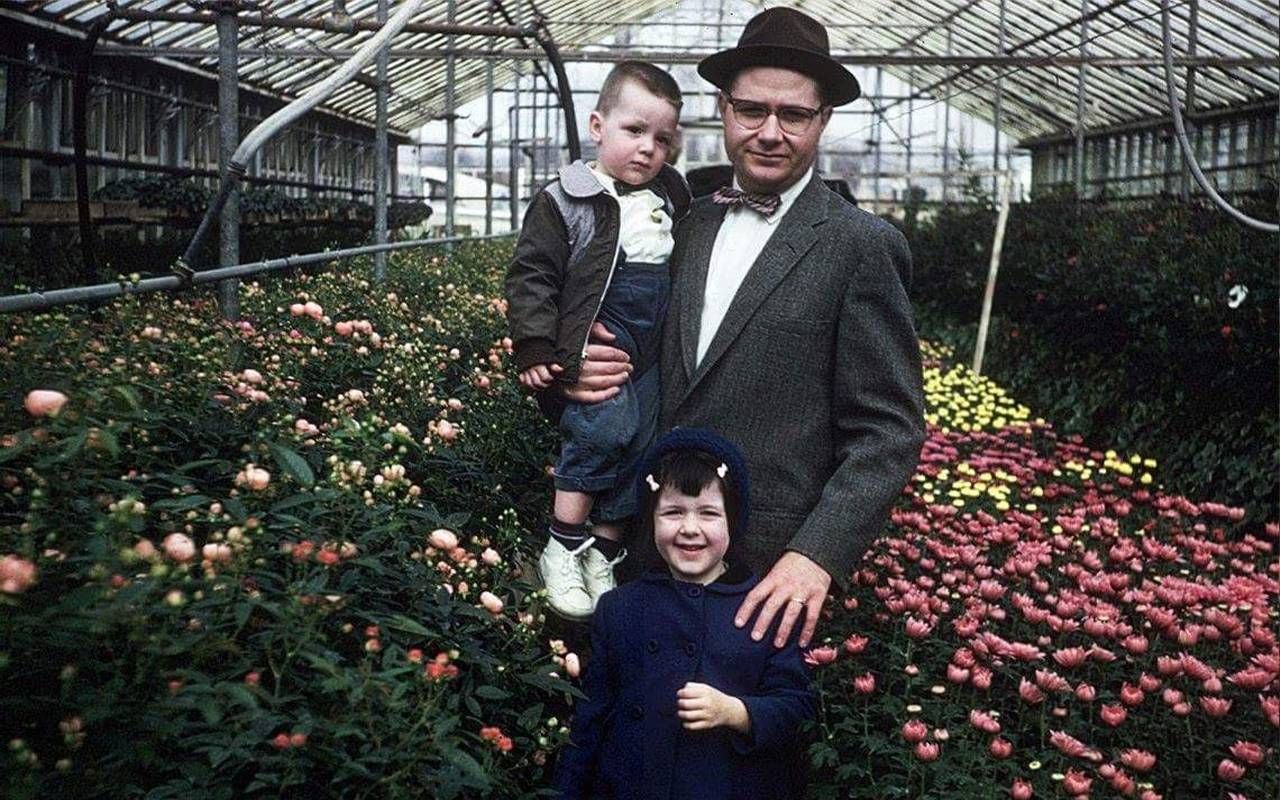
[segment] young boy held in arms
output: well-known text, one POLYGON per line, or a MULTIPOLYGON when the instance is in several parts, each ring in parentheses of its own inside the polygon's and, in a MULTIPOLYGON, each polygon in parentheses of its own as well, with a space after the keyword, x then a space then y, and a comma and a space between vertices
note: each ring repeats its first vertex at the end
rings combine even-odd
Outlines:
POLYGON ((555 473, 555 497, 548 542, 538 563, 552 610, 571 620, 588 619, 600 595, 615 585, 613 569, 626 555, 621 543, 622 523, 635 512, 634 470, 655 432, 659 402, 658 353, 660 332, 671 289, 668 262, 672 247, 672 226, 687 210, 691 197, 681 175, 665 163, 676 138, 682 96, 670 74, 648 63, 621 62, 609 73, 589 122, 589 134, 599 148, 596 162, 570 164, 534 198, 527 213, 505 283, 514 356, 522 386, 537 393, 542 409, 558 419, 563 442, 555 473), (631 358, 631 378, 612 399, 593 404, 565 403, 556 387, 576 382, 591 327, 600 321, 631 358))

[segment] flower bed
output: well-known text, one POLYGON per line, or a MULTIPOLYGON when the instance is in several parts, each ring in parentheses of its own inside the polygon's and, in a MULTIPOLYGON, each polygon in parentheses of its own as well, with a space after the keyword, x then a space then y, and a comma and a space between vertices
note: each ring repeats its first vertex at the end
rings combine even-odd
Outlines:
POLYGON ((1275 635, 1279 525, 1243 526, 1244 510, 1163 493, 1154 481, 1152 460, 1090 450, 1013 403, 999 387, 961 367, 946 367, 937 348, 925 348, 932 357, 926 372, 930 427, 919 469, 893 514, 890 534, 878 541, 857 575, 857 585, 826 631, 829 647, 816 653, 825 703, 813 762, 831 775, 813 794, 841 798, 854 785, 866 797, 1120 796, 1264 798, 1280 790, 1273 745, 1280 722, 1280 656, 1275 635))
MULTIPOLYGON (((1074 202, 1049 198, 1011 208, 983 370, 1066 432, 1083 434, 1090 443, 1156 455, 1165 469, 1164 478, 1181 492, 1240 504, 1259 522, 1275 518, 1280 498, 1275 472, 1280 465, 1280 419, 1277 415, 1280 288, 1274 236, 1245 228, 1210 205, 1162 200, 1130 204, 1077 206, 1074 202)), ((996 213, 976 205, 955 205, 913 229, 910 238, 916 269, 913 293, 923 329, 933 336, 947 336, 971 353, 989 262, 996 213)), ((1274 203, 1253 203, 1248 210, 1261 217, 1275 218, 1274 203)))
MULTIPOLYGON (((226 325, 205 296, 152 296, 117 301, 94 318, 71 312, 0 319, 0 354, 11 367, 0 428, 0 732, 5 738, 5 797, 536 796, 564 731, 561 718, 579 660, 546 630, 541 598, 519 574, 550 492, 544 472, 555 438, 511 378, 499 273, 509 250, 477 242, 447 261, 424 254, 395 257, 386 287, 369 287, 363 263, 244 287, 242 324, 226 325)), ((981 797, 1123 792, 1256 799, 1276 795, 1277 674, 1275 541, 1280 528, 1240 522, 1238 509, 1163 494, 1148 459, 1087 450, 930 347, 927 380, 930 432, 919 470, 848 596, 819 631, 827 642, 811 653, 824 702, 811 749, 814 797, 981 797)))
POLYGON ((505 324, 490 267, 500 256, 480 245, 447 264, 421 256, 379 293, 341 271, 245 288, 241 325, 221 324, 209 299, 160 295, 120 302, 98 324, 60 313, 2 320, 10 397, 36 386, 67 396, 41 396, 5 408, 0 459, 0 584, 0 728, 7 743, 2 794, 7 797, 85 797, 148 793, 148 797, 345 796, 532 796, 559 729, 543 704, 562 703, 570 685, 553 676, 553 654, 539 634, 540 599, 528 594, 513 558, 522 544, 515 509, 540 492, 541 460, 550 443, 503 371, 505 324))

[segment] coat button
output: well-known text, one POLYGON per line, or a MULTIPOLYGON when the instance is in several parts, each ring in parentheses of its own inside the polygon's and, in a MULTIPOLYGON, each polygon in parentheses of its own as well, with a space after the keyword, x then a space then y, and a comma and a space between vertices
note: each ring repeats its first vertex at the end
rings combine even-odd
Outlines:
POLYGON ((684 648, 687 655, 692 657, 692 656, 696 655, 697 649, 697 645, 692 642, 687 642, 684 648))
POLYGON ((695 586, 688 589, 688 596, 694 598, 700 597, 702 593, 702 587, 695 586))
POLYGON ((659 647, 658 643, 656 639, 651 639, 647 642, 646 646, 649 653, 655 653, 658 651, 659 647))
POLYGON ((638 720, 644 718, 644 710, 641 705, 637 704, 631 707, 630 712, 631 717, 638 720))

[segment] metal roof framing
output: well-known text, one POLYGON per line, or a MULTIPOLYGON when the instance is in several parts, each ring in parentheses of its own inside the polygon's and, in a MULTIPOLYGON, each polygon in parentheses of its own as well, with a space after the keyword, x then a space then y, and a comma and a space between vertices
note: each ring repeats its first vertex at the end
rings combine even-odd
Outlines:
MULTIPOLYGON (((1069 60, 1080 51, 1081 4, 1075 0, 1005 0, 1003 51, 1000 47, 999 0, 802 0, 790 4, 828 23, 833 50, 863 57, 876 54, 921 57, 924 63, 887 59, 883 69, 901 80, 913 79, 917 99, 926 100, 945 85, 956 108, 984 119, 993 120, 997 82, 1002 86, 1000 126, 1011 137, 1030 139, 1069 132, 1075 127, 1078 66, 1069 60), (975 62, 949 53, 973 57, 997 55, 1020 56, 1012 65, 975 62)), ((1178 89, 1183 93, 1192 74, 1196 110, 1274 101, 1280 88, 1280 16, 1274 3, 1256 0, 1175 0, 1171 10, 1176 56, 1187 56, 1192 4, 1196 3, 1195 69, 1180 70, 1178 89)), ((1151 61, 1160 57, 1160 0, 1092 0, 1087 7, 1090 61, 1084 124, 1087 129, 1102 129, 1137 120, 1167 116, 1161 67, 1151 61)), ((243 11, 241 77, 244 83, 295 96, 333 70, 332 64, 373 35, 368 31, 254 27, 255 14, 330 20, 334 0, 284 0, 260 3, 263 12, 243 11)), ((405 131, 445 114, 445 68, 429 58, 449 47, 449 37, 442 33, 406 32, 394 38, 393 51, 421 53, 423 58, 393 58, 388 69, 391 92, 389 123, 405 131)), ((675 7, 675 0, 541 0, 536 6, 555 41, 570 59, 576 51, 605 60, 623 57, 620 50, 601 55, 590 53, 610 33, 675 7)), ((458 104, 482 95, 486 86, 486 59, 464 55, 511 51, 513 58, 494 63, 494 85, 502 86, 514 78, 516 61, 527 62, 531 51, 517 40, 457 34, 451 43, 458 53, 453 84, 458 104)), ((103 42, 154 48, 158 57, 168 48, 185 48, 189 56, 218 46, 214 25, 185 22, 118 21, 109 28, 103 42)), ((102 0, 35 0, 9 6, 82 29, 107 10, 102 0)), ((325 108, 372 123, 375 117, 377 85, 372 68, 331 97, 325 108)), ((481 26, 503 23, 488 0, 456 0, 456 23, 481 26)), ((191 14, 187 0, 119 0, 121 9, 191 14)), ((445 22, 449 0, 432 0, 412 21, 419 25, 445 22)), ((374 22, 377 0, 345 0, 350 19, 374 22)), ((216 67, 215 58, 195 61, 211 73, 216 67)), ((886 113, 906 100, 885 101, 879 111, 886 113)))

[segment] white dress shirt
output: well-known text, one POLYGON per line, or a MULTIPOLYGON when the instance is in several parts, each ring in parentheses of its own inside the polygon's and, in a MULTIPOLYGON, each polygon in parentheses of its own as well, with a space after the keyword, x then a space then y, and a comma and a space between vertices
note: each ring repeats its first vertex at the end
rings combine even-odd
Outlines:
POLYGON ((631 263, 655 264, 667 262, 673 247, 672 220, 665 210, 665 202, 659 195, 648 189, 629 192, 620 196, 616 192, 613 179, 593 164, 591 170, 606 192, 618 199, 620 211, 619 244, 631 263))
MULTIPOLYGON (((782 193, 779 208, 769 218, 743 205, 729 208, 718 231, 709 261, 696 354, 696 363, 700 364, 742 282, 782 219, 813 176, 813 167, 805 175, 782 193)), ((740 188, 736 175, 733 186, 740 188)))

